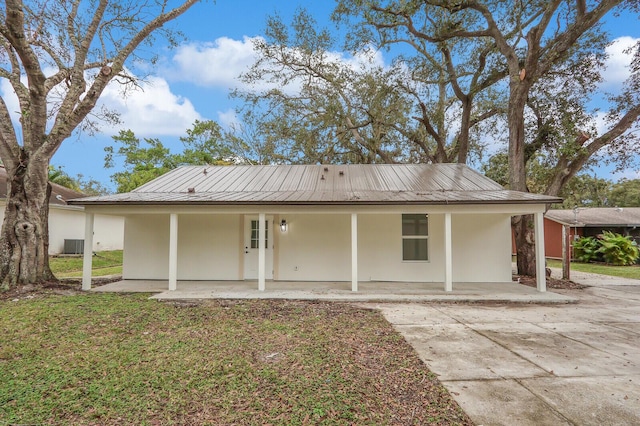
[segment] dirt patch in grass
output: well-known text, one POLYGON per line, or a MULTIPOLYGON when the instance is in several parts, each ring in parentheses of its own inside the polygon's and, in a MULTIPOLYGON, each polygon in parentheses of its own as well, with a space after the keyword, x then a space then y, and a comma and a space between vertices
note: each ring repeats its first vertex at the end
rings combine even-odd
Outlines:
MULTIPOLYGON (((576 290, 580 290, 589 287, 569 280, 547 277, 546 282, 547 288, 554 289, 576 290)), ((537 287, 536 278, 528 276, 514 275, 514 280, 519 282, 521 284, 526 285, 532 287, 537 287)))
POLYGON ((52 295, 14 302, 10 300, 0 301, 0 322, 4 325, 0 338, 0 377, 7 378, 0 383, 0 423, 59 424, 121 424, 338 425, 367 424, 398 425, 449 424, 472 425, 471 421, 406 342, 377 311, 356 308, 348 304, 292 301, 236 301, 214 300, 164 303, 148 300, 146 295, 84 294, 70 297, 52 295))
MULTIPOLYGON (((76 295, 85 293, 81 289, 82 283, 82 279, 68 278, 57 281, 46 282, 38 285, 30 284, 13 286, 8 290, 0 290, 0 301, 5 300, 30 299, 46 297, 52 295, 76 295)), ((119 275, 116 276, 100 277, 92 278, 92 287, 95 288, 113 282, 119 281, 123 278, 119 275)))

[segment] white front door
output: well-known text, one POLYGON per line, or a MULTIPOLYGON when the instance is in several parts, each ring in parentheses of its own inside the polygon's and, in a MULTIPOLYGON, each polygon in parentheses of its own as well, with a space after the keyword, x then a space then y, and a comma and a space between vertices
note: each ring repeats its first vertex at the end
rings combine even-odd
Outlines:
MULTIPOLYGON (((258 216, 245 216, 244 233, 244 279, 257 279, 258 275, 259 241, 258 216)), ((265 226, 266 232, 265 261, 265 279, 273 279, 273 216, 266 216, 265 226)))

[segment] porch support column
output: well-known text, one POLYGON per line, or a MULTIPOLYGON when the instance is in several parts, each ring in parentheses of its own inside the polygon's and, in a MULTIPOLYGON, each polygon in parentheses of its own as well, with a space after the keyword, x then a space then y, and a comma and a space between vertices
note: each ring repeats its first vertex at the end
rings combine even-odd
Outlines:
POLYGON ((84 237, 83 260, 82 290, 91 290, 92 268, 93 237, 94 227, 94 213, 85 213, 85 233, 84 237))
POLYGON ((543 213, 539 212, 535 214, 535 223, 534 227, 535 237, 536 270, 536 276, 537 290, 540 292, 546 292, 546 268, 545 261, 544 238, 544 230, 543 213))
POLYGON ((358 289, 358 235, 357 214, 352 212, 351 217, 351 270, 352 291, 357 293, 358 289))
POLYGON ((569 235, 570 235, 569 226, 563 224, 562 229, 562 278, 570 281, 570 263, 571 259, 569 235))
POLYGON ((266 240, 265 217, 265 213, 259 213, 259 223, 258 227, 259 231, 259 235, 258 266, 258 291, 265 291, 265 274, 266 252, 265 248, 266 240))
POLYGON ((169 248, 169 290, 174 292, 177 288, 177 251, 178 229, 178 215, 173 212, 170 216, 170 225, 169 248))
POLYGON ((445 286, 444 290, 447 292, 451 292, 453 290, 452 285, 452 234, 451 213, 445 213, 444 231, 445 265, 445 277, 444 281, 445 286))

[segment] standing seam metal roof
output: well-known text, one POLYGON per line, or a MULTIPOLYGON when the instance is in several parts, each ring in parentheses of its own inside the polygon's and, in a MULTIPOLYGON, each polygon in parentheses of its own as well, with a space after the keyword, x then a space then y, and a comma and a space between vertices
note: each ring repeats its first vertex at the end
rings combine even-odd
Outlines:
POLYGON ((625 227, 640 226, 640 207, 625 207, 621 208, 613 207, 605 208, 577 208, 577 215, 573 209, 567 210, 549 210, 544 216, 559 223, 573 226, 588 227, 597 227, 601 226, 608 227, 612 227, 616 226, 625 227))
POLYGON ((275 165, 253 166, 185 166, 175 169, 128 193, 86 198, 74 201, 74 204, 232 204, 402 204, 415 203, 429 204, 544 203, 558 202, 559 198, 521 192, 505 190, 495 182, 464 165, 454 164, 381 164, 377 165, 275 165))

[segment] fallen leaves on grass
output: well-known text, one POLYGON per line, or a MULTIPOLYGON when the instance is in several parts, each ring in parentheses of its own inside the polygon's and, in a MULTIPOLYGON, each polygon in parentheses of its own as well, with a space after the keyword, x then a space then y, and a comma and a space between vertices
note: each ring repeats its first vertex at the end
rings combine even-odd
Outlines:
POLYGON ((0 422, 19 423, 94 424, 322 424, 462 424, 471 424, 469 419, 406 342, 378 312, 357 308, 347 304, 291 301, 205 301, 187 304, 163 303, 147 300, 144 295, 115 295, 94 294, 69 297, 49 296, 16 303, 1 300, 0 319, 6 330, 0 337, 0 376, 10 378, 0 385, 0 422))

